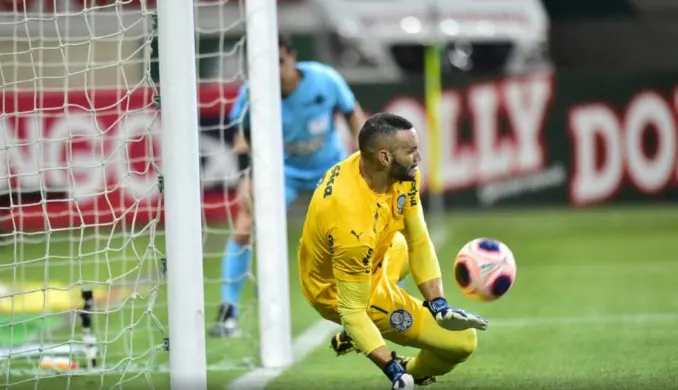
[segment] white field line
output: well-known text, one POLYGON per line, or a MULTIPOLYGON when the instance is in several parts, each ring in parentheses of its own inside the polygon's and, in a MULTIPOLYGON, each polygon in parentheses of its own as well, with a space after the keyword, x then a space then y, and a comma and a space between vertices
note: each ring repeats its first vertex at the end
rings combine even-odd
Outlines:
MULTIPOLYGON (((300 362, 312 352, 324 343, 329 343, 330 336, 342 328, 338 325, 324 320, 320 320, 312 325, 299 335, 294 338, 292 347, 293 351, 293 360, 292 365, 300 362)), ((230 384, 228 390, 261 390, 265 389, 266 385, 282 374, 286 370, 282 368, 274 369, 259 368, 249 372, 240 377, 230 384)), ((449 238, 447 226, 442 225, 430 228, 431 239, 436 247, 443 247, 449 238)))
MULTIPOLYGON (((324 343, 328 343, 331 335, 339 331, 342 327, 329 321, 321 320, 312 325, 299 335, 294 338, 292 347, 293 359, 293 364, 300 362, 318 347, 324 343)), ((265 389, 267 384, 282 374, 286 370, 282 368, 272 369, 258 368, 243 375, 230 384, 228 389, 233 390, 254 390, 265 389)))

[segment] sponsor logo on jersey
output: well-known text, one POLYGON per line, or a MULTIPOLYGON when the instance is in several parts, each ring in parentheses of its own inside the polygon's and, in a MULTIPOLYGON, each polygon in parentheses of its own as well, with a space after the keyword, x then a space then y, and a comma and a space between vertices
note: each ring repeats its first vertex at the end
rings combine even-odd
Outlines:
POLYGON ((368 248, 367 252, 364 258, 363 259, 363 265, 365 266, 365 270, 367 274, 371 274, 371 261, 374 251, 372 248, 368 248))
POLYGON ((316 116, 307 122, 307 129, 310 135, 317 135, 326 133, 329 129, 331 125, 332 118, 326 114, 316 116))
POLYGON ((323 197, 325 198, 331 195, 332 195, 333 191, 333 187, 332 187, 336 179, 340 174, 341 165, 335 165, 335 166, 331 171, 324 190, 323 197))
POLYGON ((415 181, 412 181, 410 190, 408 193, 408 195, 410 199, 410 206, 412 207, 416 207, 417 205, 417 196, 418 192, 417 188, 416 183, 415 181))

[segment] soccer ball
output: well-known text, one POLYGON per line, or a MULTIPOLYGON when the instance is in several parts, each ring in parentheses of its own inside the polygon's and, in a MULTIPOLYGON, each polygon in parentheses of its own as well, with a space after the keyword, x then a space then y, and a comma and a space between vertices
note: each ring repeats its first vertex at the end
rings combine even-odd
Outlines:
POLYGON ((498 240, 486 238, 477 238, 464 245, 456 256, 454 267, 455 280, 458 286, 466 296, 477 301, 494 301, 506 294, 515 282, 517 268, 513 253, 504 243, 498 240))

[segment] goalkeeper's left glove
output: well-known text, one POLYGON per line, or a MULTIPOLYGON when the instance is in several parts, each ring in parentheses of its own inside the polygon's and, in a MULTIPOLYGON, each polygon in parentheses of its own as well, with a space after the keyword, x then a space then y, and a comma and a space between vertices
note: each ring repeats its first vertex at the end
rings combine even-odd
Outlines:
POLYGON ((428 302, 424 302, 424 304, 431 312, 439 325, 447 330, 458 331, 473 328, 480 330, 486 330, 488 323, 486 319, 476 314, 466 312, 463 309, 450 307, 445 298, 436 298, 428 302))

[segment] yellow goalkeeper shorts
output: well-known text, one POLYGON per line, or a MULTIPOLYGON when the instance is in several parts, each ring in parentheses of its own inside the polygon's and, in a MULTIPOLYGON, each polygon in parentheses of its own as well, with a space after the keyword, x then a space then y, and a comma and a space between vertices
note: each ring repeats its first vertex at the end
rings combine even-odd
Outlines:
MULTIPOLYGON (((398 344, 430 351, 443 355, 459 351, 461 355, 474 350, 477 342, 476 331, 472 329, 455 332, 446 330, 438 325, 428 309, 424 307, 422 301, 412 296, 397 285, 398 281, 403 280, 409 273, 408 247, 404 236, 398 232, 395 236, 389 249, 385 254, 382 268, 373 275, 372 284, 374 288, 368 306, 368 314, 385 339, 392 341, 398 344)), ((341 320, 336 308, 336 302, 322 304, 318 301, 314 307, 323 317, 341 325, 341 320)))
POLYGON ((398 344, 435 352, 443 356, 447 356, 451 353, 463 355, 468 351, 473 351, 477 345, 476 331, 472 329, 456 332, 446 330, 438 325, 428 309, 424 307, 422 301, 413 297, 403 289, 398 286, 397 282, 405 278, 409 273, 408 249, 406 241, 403 235, 399 233, 395 236, 392 244, 384 258, 384 266, 381 271, 375 274, 373 281, 375 287, 368 306, 368 314, 382 334, 384 338, 398 344))

